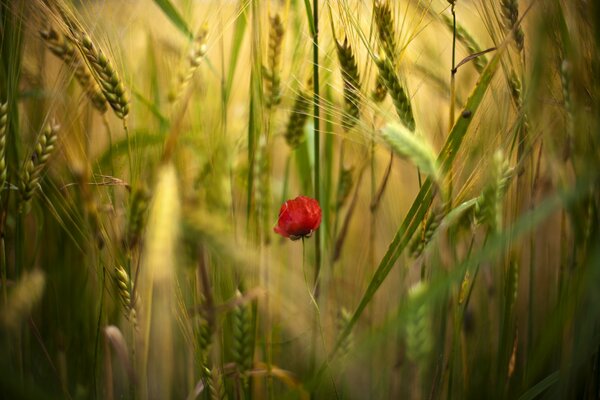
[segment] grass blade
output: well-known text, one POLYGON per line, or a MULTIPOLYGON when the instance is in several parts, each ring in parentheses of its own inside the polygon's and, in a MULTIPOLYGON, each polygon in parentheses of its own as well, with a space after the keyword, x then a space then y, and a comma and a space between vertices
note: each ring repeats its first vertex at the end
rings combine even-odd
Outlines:
POLYGON ((154 2, 164 13, 173 24, 185 35, 190 39, 193 39, 194 35, 181 15, 175 7, 170 0, 154 0, 154 2))

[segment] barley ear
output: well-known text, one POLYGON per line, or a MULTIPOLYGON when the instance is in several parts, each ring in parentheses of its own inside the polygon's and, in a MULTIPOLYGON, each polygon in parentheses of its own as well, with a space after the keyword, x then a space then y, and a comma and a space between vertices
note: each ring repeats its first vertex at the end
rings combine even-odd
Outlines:
POLYGON ((410 360, 417 364, 418 368, 422 373, 433 346, 433 342, 431 314, 430 306, 426 302, 425 293, 427 289, 427 284, 421 281, 414 285, 409 291, 408 297, 411 304, 406 320, 406 339, 407 355, 410 360))
POLYGON ((116 285, 118 290, 118 294, 123 308, 125 317, 132 322, 135 329, 138 330, 137 313, 135 307, 141 304, 139 297, 139 293, 135 291, 135 300, 132 300, 132 292, 131 281, 129 275, 122 265, 118 265, 115 267, 114 276, 116 285))
POLYGON ((383 49, 387 57, 394 66, 397 56, 396 31, 395 33, 394 21, 391 8, 387 0, 376 0, 374 4, 374 17, 381 46, 383 49))
POLYGON ((101 113, 105 113, 107 109, 106 100, 100 88, 90 73, 88 69, 74 45, 67 37, 52 28, 45 29, 39 32, 46 45, 52 53, 63 61, 65 65, 72 70, 75 77, 94 107, 101 113))
POLYGON ((381 73, 378 72, 376 79, 375 87, 372 92, 371 97, 376 103, 380 103, 384 101, 387 94, 388 93, 386 85, 381 73))
POLYGON ((148 209, 150 198, 150 193, 147 187, 141 186, 134 190, 131 200, 131 204, 127 224, 127 240, 126 244, 130 249, 134 249, 139 245, 146 222, 148 209))
POLYGON ((304 126, 308 118, 310 109, 311 101, 309 94, 304 91, 304 89, 300 89, 296 96, 289 118, 286 131, 284 135, 287 143, 292 148, 297 147, 304 139, 304 126))
POLYGON ((477 199, 474 211, 476 221, 487 225, 492 232, 499 232, 502 228, 502 203, 512 177, 514 173, 514 169, 509 166, 508 162, 503 156, 501 151, 497 151, 494 156, 494 170, 493 181, 486 187, 481 195, 477 199))
POLYGON ((395 72, 391 62, 387 59, 377 58, 375 61, 382 79, 386 86, 389 94, 393 101, 398 116, 403 124, 411 131, 415 131, 415 122, 410 101, 395 72))
POLYGON ((439 170, 436 159, 435 153, 429 144, 419 135, 414 134, 403 125, 395 123, 388 123, 382 130, 382 135, 384 139, 388 144, 399 156, 409 160, 417 166, 424 173, 431 176, 435 182, 439 180, 439 170))
POLYGON ((355 125, 360 116, 360 77, 356 59, 346 36, 343 43, 336 42, 337 53, 341 68, 344 87, 344 112, 342 118, 342 126, 345 131, 349 130, 355 125))
POLYGON ((265 82, 265 92, 266 104, 269 108, 280 103, 281 101, 281 93, 280 82, 281 80, 279 72, 283 38, 285 30, 280 17, 278 13, 274 16, 269 18, 270 22, 270 29, 268 45, 268 67, 263 69, 263 75, 265 82))
POLYGON ((192 44, 188 57, 188 64, 184 70, 178 76, 176 87, 169 95, 169 100, 173 102, 177 101, 183 94, 193 78, 208 50, 207 43, 208 30, 206 26, 203 26, 196 35, 192 44))
POLYGON ((110 61, 98 47, 94 45, 91 39, 85 32, 81 32, 80 36, 76 38, 84 57, 87 61, 106 99, 119 119, 125 119, 129 112, 129 101, 126 94, 125 87, 110 61))
MULTIPOLYGON (((234 342, 232 351, 234 360, 240 373, 243 374, 252 368, 252 318, 251 311, 247 304, 242 303, 234 308, 232 317, 233 327, 233 336, 234 342)), ((239 289, 236 293, 236 299, 239 300, 243 297, 239 289)), ((247 385, 247 379, 244 375, 244 385, 247 385)))
POLYGON ((44 170, 54 149, 57 138, 57 134, 60 128, 58 124, 49 123, 39 134, 31 156, 27 159, 21 169, 19 186, 21 197, 21 211, 29 212, 30 202, 38 187, 44 170))
POLYGON ((502 15, 504 19, 504 26, 507 31, 512 31, 516 47, 519 51, 523 51, 524 45, 524 34, 521 26, 519 20, 518 0, 501 0, 501 7, 502 15))
POLYGON ((429 243, 435 233, 439 227, 445 215, 442 207, 435 207, 430 213, 423 227, 421 234, 414 238, 412 243, 410 246, 410 251, 413 258, 419 257, 423 252, 425 248, 429 243))

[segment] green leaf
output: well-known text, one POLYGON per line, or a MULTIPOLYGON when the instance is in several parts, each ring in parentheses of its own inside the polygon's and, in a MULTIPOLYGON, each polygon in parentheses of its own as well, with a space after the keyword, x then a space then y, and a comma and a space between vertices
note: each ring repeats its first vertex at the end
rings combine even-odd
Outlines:
POLYGON ((231 49, 229 67, 225 89, 224 101, 227 103, 230 96, 234 76, 241 47, 245 34, 247 23, 246 9, 250 0, 240 0, 239 9, 239 13, 234 30, 231 49))
POLYGON ((155 4, 159 7, 173 24, 183 33, 190 39, 193 39, 194 36, 192 32, 189 28, 187 24, 170 0, 154 0, 155 4))
POLYGON ((558 382, 559 378, 559 371, 555 371, 542 380, 532 387, 519 397, 519 400, 533 400, 541 394, 550 387, 558 382))

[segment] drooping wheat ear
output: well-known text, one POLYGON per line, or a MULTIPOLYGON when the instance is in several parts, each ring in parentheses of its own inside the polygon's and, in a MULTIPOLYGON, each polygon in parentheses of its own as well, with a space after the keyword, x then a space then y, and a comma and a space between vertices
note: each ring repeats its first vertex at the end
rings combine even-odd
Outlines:
MULTIPOLYGON (((474 54, 480 53, 482 50, 478 43, 473 37, 466 29, 465 27, 456 22, 456 38, 468 51, 471 55, 474 54)), ((477 71, 481 73, 487 64, 488 61, 485 55, 482 54, 477 57, 473 59, 473 63, 477 71)), ((443 13, 442 17, 443 21, 449 30, 454 31, 454 20, 449 16, 443 13)))
POLYGON ((400 83, 397 75, 390 61, 384 58, 377 58, 376 62, 380 75, 388 90, 388 92, 393 101, 397 113, 402 123, 411 131, 415 131, 415 122, 410 101, 404 89, 400 83))
POLYGON ((512 31, 515 44, 518 50, 522 51, 524 47, 524 33, 520 24, 519 19, 518 0, 501 0, 501 5, 502 15, 504 19, 504 26, 507 31, 512 31))
POLYGON ((351 192, 353 185, 353 176, 354 168, 352 167, 348 168, 342 167, 339 173, 336 198, 336 209, 340 209, 346 202, 351 192))
POLYGON ((57 134, 60 128, 58 124, 54 123, 48 123, 45 127, 39 134, 33 151, 30 158, 25 161, 20 174, 20 179, 19 186, 21 197, 21 209, 27 211, 31 200, 39 184, 41 176, 54 149, 57 138, 57 134))
POLYGON ((150 193, 146 186, 140 186, 133 191, 127 225, 127 244, 130 249, 137 247, 142 237, 142 232, 146 222, 148 206, 149 207, 150 193))
POLYGON ((428 142, 421 136, 410 131, 403 125, 396 123, 388 123, 381 131, 383 139, 386 141, 395 153, 404 158, 410 160, 413 164, 419 168, 421 172, 430 176, 437 182, 440 176, 436 153, 428 142))
POLYGON ((280 84, 281 80, 279 72, 283 38, 285 30, 280 17, 278 13, 276 15, 270 18, 270 29, 268 45, 268 66, 263 69, 263 75, 265 82, 265 96, 267 108, 281 103, 281 91, 280 84))
MULTIPOLYGON (((252 316, 248 304, 241 304, 236 306, 233 312, 233 336, 234 342, 232 351, 234 360, 240 373, 243 374, 252 368, 252 316)), ((243 297, 239 289, 236 293, 236 298, 239 300, 243 297)), ((244 379, 244 385, 248 380, 244 379)))
POLYGON ((376 0, 374 6, 374 12, 377 29, 381 45, 387 57, 393 65, 395 65, 397 54, 396 35, 392 13, 389 3, 385 0, 376 0))
POLYGON ((176 87, 169 95, 169 99, 172 103, 178 100, 185 91, 187 86, 192 80, 202 61, 208 50, 207 43, 208 30, 206 26, 203 26, 198 32, 194 39, 188 57, 189 64, 187 65, 185 70, 180 73, 178 77, 178 81, 176 87))
MULTIPOLYGON (((351 319, 352 315, 346 308, 342 307, 339 311, 337 315, 336 321, 336 325, 338 332, 342 332, 351 319)), ((349 334, 340 345, 340 355, 343 356, 350 353, 353 347, 354 337, 352 333, 349 334)))
POLYGON ((356 60, 347 37, 345 37, 343 43, 336 42, 337 53, 341 68, 344 85, 344 112, 342 118, 342 126, 345 131, 349 130, 358 122, 360 111, 360 77, 356 60))
POLYGON ((381 73, 378 72, 376 79, 375 87, 372 92, 371 97, 376 103, 380 103, 384 101, 386 96, 387 96, 388 91, 382 76, 381 73))
POLYGON ((445 215, 443 207, 435 207, 430 213, 423 227, 421 234, 413 239, 410 249, 412 257, 416 258, 420 256, 427 245, 440 225, 445 215))
POLYGON ((301 88, 296 96, 294 104, 290 114, 285 135, 286 141, 291 148, 297 147, 304 139, 304 132, 303 130, 309 115, 310 107, 312 103, 308 93, 302 89, 301 88))
POLYGON ((101 113, 106 112, 107 108, 106 100, 100 88, 90 73, 88 69, 74 45, 70 40, 62 34, 52 28, 49 28, 39 32, 50 51, 59 58, 72 70, 75 77, 79 84, 82 88, 95 108, 101 113))
POLYGON ((427 284, 421 281, 414 285, 409 291, 408 298, 412 305, 409 310, 405 323, 406 337, 407 355, 410 360, 414 362, 422 369, 432 349, 433 342, 430 306, 424 301, 424 295, 427 288, 427 284))
POLYGON ((114 274, 115 282, 117 286, 120 300, 123 307, 125 317, 132 322, 133 326, 138 330, 136 307, 142 303, 139 300, 139 293, 135 292, 136 300, 132 302, 131 289, 131 281, 127 272, 122 266, 118 265, 115 268, 114 274))
POLYGON ((6 102, 4 103, 0 103, 0 195, 1 195, 7 180, 6 148, 6 130, 8 118, 7 119, 8 109, 8 103, 6 102))
POLYGON ((123 119, 128 115, 129 109, 129 104, 124 85, 114 68, 111 62, 97 46, 96 47, 86 32, 82 32, 75 38, 96 79, 106 99, 114 111, 118 118, 123 119))
POLYGON ((494 172, 493 181, 486 187, 481 195, 477 199, 474 210, 476 221, 487 225, 492 232, 499 232, 502 228, 502 205, 503 199, 511 179, 514 173, 514 169, 509 166, 508 162, 503 156, 500 150, 494 156, 494 172))

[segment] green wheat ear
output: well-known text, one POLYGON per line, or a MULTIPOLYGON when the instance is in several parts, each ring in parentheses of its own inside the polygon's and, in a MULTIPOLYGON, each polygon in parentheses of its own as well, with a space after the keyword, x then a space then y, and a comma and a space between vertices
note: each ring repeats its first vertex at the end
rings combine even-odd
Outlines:
POLYGON ((263 75, 265 83, 265 91, 266 105, 270 108, 281 103, 281 78, 279 73, 283 38, 285 30, 279 14, 276 15, 270 18, 270 29, 268 45, 268 66, 263 69, 263 75))
POLYGON ((105 113, 107 109, 107 102, 100 88, 90 73, 87 67, 82 59, 73 42, 64 35, 52 28, 40 31, 41 36, 52 53, 62 60, 67 67, 71 69, 76 79, 95 108, 101 113, 105 113))
POLYGON ((360 117, 360 88, 361 86, 357 63, 351 46, 346 37, 341 45, 336 39, 336 45, 338 58, 341 67, 344 86, 344 112, 342 116, 342 126, 344 130, 348 131, 356 124, 360 117))
MULTIPOLYGON (((248 304, 241 303, 233 310, 233 336, 234 342, 232 351, 234 360, 241 374, 243 374, 252 368, 252 335, 252 314, 248 304)), ((236 300, 241 301, 242 297, 242 293, 238 290, 236 293, 236 300)), ((247 378, 244 378, 244 385, 247 385, 247 378)))
POLYGON ((388 92, 393 101, 397 114, 403 124, 411 131, 415 131, 415 122, 411 105, 410 100, 401 84, 395 71, 392 63, 389 59, 381 58, 377 58, 375 62, 378 68, 381 79, 384 83, 388 90, 388 92))
POLYGON ((286 130, 284 135, 287 143, 291 148, 297 147, 304 139, 304 126, 308 118, 312 102, 309 94, 304 89, 300 88, 296 96, 289 118, 286 130))
POLYGON ((426 302, 425 296, 427 289, 427 284, 421 281, 410 288, 408 299, 412 304, 407 316, 405 324, 407 353, 409 359, 418 365, 420 371, 423 372, 423 370, 433 347, 433 343, 431 313, 431 307, 426 302))
POLYGON ((381 130, 383 138, 394 151, 401 157, 409 160, 419 168, 424 173, 431 176, 435 181, 439 181, 439 169, 435 153, 429 144, 419 135, 413 134, 408 128, 403 125, 395 123, 389 123, 381 130))
POLYGON ((374 17, 377 27, 378 36, 382 47, 388 59, 391 61, 392 65, 395 65, 397 54, 396 34, 394 25, 394 21, 391 8, 387 0, 376 0, 374 4, 374 17))
POLYGON ((49 123, 45 127, 39 134, 31 156, 25 162, 21 169, 19 185, 21 200, 21 211, 29 212, 31 200, 41 181, 42 174, 46 167, 49 159, 55 148, 57 138, 57 134, 60 128, 59 124, 49 123))

